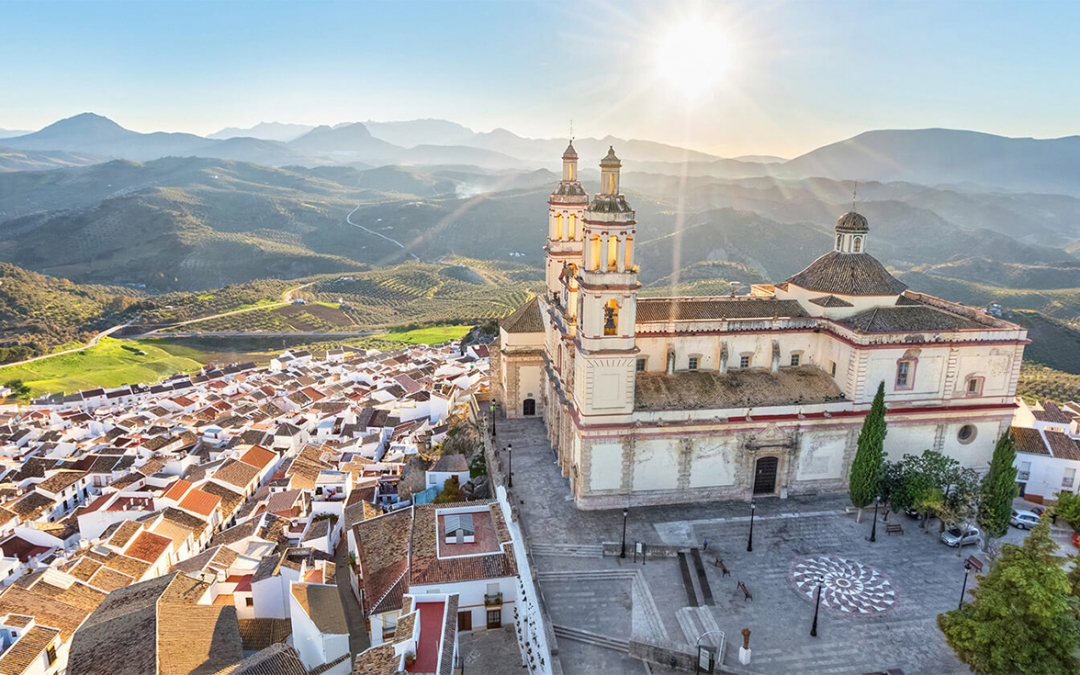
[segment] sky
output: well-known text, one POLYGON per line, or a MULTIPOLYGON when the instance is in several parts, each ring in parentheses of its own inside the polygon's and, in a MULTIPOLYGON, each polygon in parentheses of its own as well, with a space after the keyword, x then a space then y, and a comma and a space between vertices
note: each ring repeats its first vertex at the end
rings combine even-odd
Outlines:
POLYGON ((755 2, 677 2, 621 0, 441 2, 214 2, 207 0, 164 2, 19 2, 0 0, 0 129, 34 129, 82 112, 96 112, 136 131, 183 131, 201 134, 268 121, 314 124, 443 117, 482 132, 501 127, 528 137, 557 137, 574 135, 649 139, 730 157, 753 154, 791 157, 871 129, 945 127, 1045 139, 1080 133, 1080 2, 1011 2, 759 0, 755 2))

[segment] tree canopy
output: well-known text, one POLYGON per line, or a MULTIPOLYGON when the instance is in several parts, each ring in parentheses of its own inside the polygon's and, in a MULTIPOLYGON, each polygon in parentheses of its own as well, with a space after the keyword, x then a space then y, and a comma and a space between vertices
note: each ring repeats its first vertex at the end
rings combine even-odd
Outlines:
POLYGON ((849 496, 854 507, 862 508, 871 504, 881 493, 885 463, 883 446, 887 431, 885 418, 886 410, 884 399, 884 381, 879 386, 870 410, 865 418, 858 439, 856 454, 852 462, 849 478, 849 496))
POLYGON ((1043 675, 1075 674, 1080 666, 1076 656, 1080 643, 1079 599, 1072 595, 1072 585, 1064 569, 1067 559, 1053 555, 1057 547, 1050 537, 1049 523, 1044 520, 1032 530, 1022 545, 1003 544, 1001 557, 987 575, 978 577, 978 586, 970 591, 972 601, 955 610, 939 615, 937 622, 949 645, 961 660, 979 675, 1006 675, 1016 673, 1039 673, 1043 675))
POLYGON ((990 470, 983 478, 980 488, 980 504, 977 522, 987 537, 1001 538, 1007 532, 1011 515, 1013 501, 1019 492, 1016 482, 1017 469, 1014 465, 1016 457, 1014 442, 1011 433, 1005 433, 997 442, 990 464, 990 470))

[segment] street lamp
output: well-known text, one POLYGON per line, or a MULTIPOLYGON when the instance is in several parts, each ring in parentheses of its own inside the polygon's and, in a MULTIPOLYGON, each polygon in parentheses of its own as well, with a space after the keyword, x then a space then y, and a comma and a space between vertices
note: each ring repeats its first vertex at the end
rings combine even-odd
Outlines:
POLYGON ((751 500, 751 513, 750 528, 747 548, 747 552, 752 552, 753 548, 752 547, 753 535, 754 515, 756 507, 755 501, 751 500))
POLYGON ((821 595, 822 585, 824 578, 823 576, 819 574, 816 579, 817 583, 817 588, 815 608, 815 612, 810 635, 813 637, 817 637, 817 631, 819 611, 821 595))
POLYGON ((622 538, 620 558, 626 558, 626 535, 628 512, 628 508, 623 508, 623 523, 622 538))
POLYGON ((508 489, 513 487, 512 455, 512 443, 508 443, 507 447, 508 455, 508 489))
POLYGON ((495 416, 496 404, 493 398, 490 403, 491 425, 491 434, 493 442, 496 435, 495 420, 495 416))
POLYGON ((874 508, 875 506, 874 515, 874 520, 871 533, 867 540, 872 543, 876 543, 876 527, 878 516, 878 510, 880 499, 879 495, 875 499, 874 508))
POLYGON ((983 563, 973 556, 970 556, 964 563, 965 574, 958 610, 961 609, 964 603, 964 597, 966 593, 966 586, 969 573, 973 570, 977 573, 982 571, 983 563))

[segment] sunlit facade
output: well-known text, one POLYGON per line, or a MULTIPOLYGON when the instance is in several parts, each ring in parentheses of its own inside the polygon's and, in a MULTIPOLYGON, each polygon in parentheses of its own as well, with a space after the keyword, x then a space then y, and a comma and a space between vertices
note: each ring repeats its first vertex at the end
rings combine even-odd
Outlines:
POLYGON ((971 468, 986 469, 997 437, 1009 428, 1026 337, 1024 328, 973 309, 909 290, 868 253, 870 228, 865 217, 852 211, 838 220, 834 248, 782 284, 754 286, 746 296, 638 299, 638 268, 635 262, 636 215, 620 191, 620 162, 612 149, 601 162, 601 192, 589 199, 577 178, 577 155, 572 145, 564 152, 562 180, 550 199, 545 292, 503 320, 492 367, 493 391, 509 417, 542 415, 578 508, 588 509, 844 490, 862 421, 880 382, 885 383, 889 429, 885 448, 891 459, 929 448, 944 452, 971 468))

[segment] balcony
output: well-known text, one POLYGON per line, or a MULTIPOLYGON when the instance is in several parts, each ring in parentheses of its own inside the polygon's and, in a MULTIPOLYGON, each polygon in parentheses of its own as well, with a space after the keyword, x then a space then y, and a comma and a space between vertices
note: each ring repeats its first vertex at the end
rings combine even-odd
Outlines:
POLYGON ((1017 481, 1029 481, 1030 472, 1028 471, 1018 471, 1017 476, 1017 481))
POLYGON ((503 597, 501 592, 494 594, 485 594, 485 602, 484 600, 485 607, 501 607, 503 603, 503 597))

